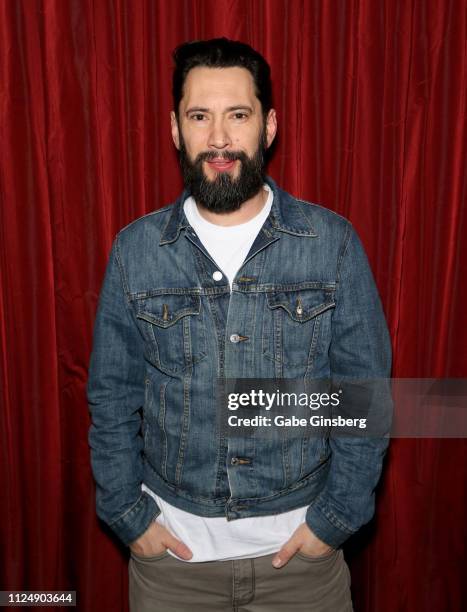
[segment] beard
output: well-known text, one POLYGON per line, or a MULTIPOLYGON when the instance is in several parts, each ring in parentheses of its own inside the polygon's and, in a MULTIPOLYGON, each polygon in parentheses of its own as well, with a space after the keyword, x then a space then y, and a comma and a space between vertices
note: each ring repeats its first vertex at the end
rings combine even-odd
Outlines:
POLYGON ((251 158, 242 151, 227 151, 221 152, 211 151, 200 153, 193 162, 189 157, 180 130, 180 148, 179 155, 184 184, 198 204, 213 212, 224 213, 238 210, 244 202, 256 195, 264 184, 265 168, 266 133, 263 127, 259 140, 257 149, 251 158), (203 170, 203 162, 211 160, 215 158, 222 158, 228 161, 239 160, 240 166, 238 175, 235 179, 227 172, 218 172, 214 180, 208 179, 203 170))

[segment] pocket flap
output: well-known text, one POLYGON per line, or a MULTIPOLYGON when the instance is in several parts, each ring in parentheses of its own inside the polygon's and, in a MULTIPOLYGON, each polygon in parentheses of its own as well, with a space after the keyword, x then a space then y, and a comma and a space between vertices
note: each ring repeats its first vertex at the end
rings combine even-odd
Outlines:
POLYGON ((332 291, 321 289, 302 289, 291 291, 276 291, 267 294, 269 309, 283 308, 289 314, 292 319, 298 322, 305 322, 315 317, 328 309, 335 307, 334 295, 332 291))
POLYGON ((162 294, 138 300, 136 317, 163 328, 169 327, 183 317, 190 315, 200 315, 201 301, 199 295, 185 294, 162 294))

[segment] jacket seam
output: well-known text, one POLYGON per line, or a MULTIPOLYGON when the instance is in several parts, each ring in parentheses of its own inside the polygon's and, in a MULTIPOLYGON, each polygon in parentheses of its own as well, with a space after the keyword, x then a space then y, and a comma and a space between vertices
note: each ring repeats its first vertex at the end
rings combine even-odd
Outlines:
POLYGON ((163 207, 145 214, 135 219, 129 223, 124 227, 117 232, 117 237, 119 236, 132 226, 142 220, 164 212, 169 212, 171 208, 175 204, 172 202, 163 207))
POLYGON ((348 224, 350 222, 347 218, 333 210, 321 204, 320 204, 310 201, 305 200, 295 197, 295 201, 306 205, 309 206, 318 208, 327 212, 348 224))
POLYGON ((121 254, 118 235, 115 244, 115 255, 120 275, 120 279, 124 295, 125 295, 125 302, 128 303, 129 289, 129 285, 127 281, 122 259, 121 258, 121 254))
POLYGON ((121 521, 131 512, 136 508, 142 499, 144 494, 142 492, 138 498, 136 502, 119 517, 116 519, 108 523, 110 527, 121 521))
POLYGON ((336 516, 332 510, 328 510, 322 509, 322 513, 329 522, 335 527, 349 534, 355 533, 355 530, 349 527, 344 523, 336 516))
POLYGON ((352 225, 348 221, 348 223, 342 244, 340 252, 338 256, 337 266, 336 273, 336 285, 339 286, 340 282, 340 278, 343 262, 347 254, 350 243, 351 238, 353 229, 352 225))

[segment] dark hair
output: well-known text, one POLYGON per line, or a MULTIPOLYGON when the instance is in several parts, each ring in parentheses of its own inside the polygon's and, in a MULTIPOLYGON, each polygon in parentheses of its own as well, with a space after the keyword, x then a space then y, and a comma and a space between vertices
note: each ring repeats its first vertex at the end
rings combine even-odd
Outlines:
POLYGON ((215 68, 240 67, 246 68, 251 73, 255 86, 255 93, 261 104, 264 117, 272 107, 272 90, 269 64, 265 60, 263 56, 246 43, 230 40, 224 37, 207 40, 200 40, 188 42, 176 47, 173 53, 175 65, 172 90, 175 113, 178 117, 179 104, 183 96, 183 86, 188 73, 192 69, 199 66, 215 68))

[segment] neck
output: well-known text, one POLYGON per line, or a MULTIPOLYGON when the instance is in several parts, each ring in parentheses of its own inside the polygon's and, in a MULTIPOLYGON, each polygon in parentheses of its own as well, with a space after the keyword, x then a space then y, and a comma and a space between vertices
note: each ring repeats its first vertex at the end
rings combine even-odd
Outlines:
POLYGON ((247 222, 256 216, 263 208, 266 202, 269 193, 262 187, 255 196, 242 203, 239 209, 234 211, 220 213, 211 211, 204 207, 198 201, 196 204, 200 215, 205 219, 211 223, 222 226, 232 226, 242 224, 247 222))

